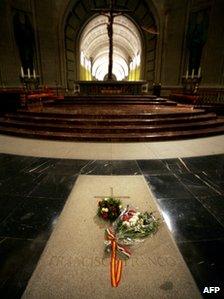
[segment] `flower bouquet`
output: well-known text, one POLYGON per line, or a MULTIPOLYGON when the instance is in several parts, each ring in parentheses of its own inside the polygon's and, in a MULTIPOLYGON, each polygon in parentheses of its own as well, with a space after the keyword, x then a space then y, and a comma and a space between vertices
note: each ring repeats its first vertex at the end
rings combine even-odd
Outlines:
POLYGON ((107 221, 112 221, 116 220, 121 213, 122 205, 121 200, 111 197, 107 197, 109 198, 105 198, 98 203, 98 208, 97 215, 101 218, 107 221))
POLYGON ((105 243, 107 252, 111 252, 111 261, 110 265, 111 277, 111 283, 113 287, 117 287, 120 282, 122 270, 122 260, 117 257, 117 253, 122 256, 128 258, 131 256, 128 246, 133 245, 138 242, 142 242, 146 237, 151 235, 155 233, 158 229, 159 224, 159 220, 154 217, 152 213, 145 212, 143 213, 136 210, 128 207, 121 213, 117 219, 113 224, 111 228, 106 229, 106 238, 105 243))
MULTIPOLYGON (((146 237, 155 233, 158 229, 159 224, 159 220, 155 218, 152 212, 151 213, 145 212, 143 213, 136 210, 128 207, 121 213, 117 219, 113 224, 110 230, 114 235, 118 244, 122 245, 126 245, 128 246, 133 245, 136 243, 144 241, 146 237)), ((105 245, 109 245, 107 241, 105 241, 105 245)))

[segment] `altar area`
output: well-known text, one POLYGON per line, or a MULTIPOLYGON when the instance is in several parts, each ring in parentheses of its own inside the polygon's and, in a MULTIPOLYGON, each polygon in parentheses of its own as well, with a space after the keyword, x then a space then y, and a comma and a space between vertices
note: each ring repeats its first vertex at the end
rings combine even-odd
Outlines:
POLYGON ((139 95, 148 93, 149 85, 146 81, 76 81, 74 84, 74 93, 77 93, 83 95, 135 95, 139 95))

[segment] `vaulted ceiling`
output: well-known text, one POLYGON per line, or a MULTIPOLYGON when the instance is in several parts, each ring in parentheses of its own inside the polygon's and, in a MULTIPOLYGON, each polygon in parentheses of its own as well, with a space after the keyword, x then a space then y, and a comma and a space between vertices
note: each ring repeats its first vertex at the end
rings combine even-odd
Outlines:
MULTIPOLYGON (((114 20, 113 31, 113 59, 114 63, 113 72, 116 77, 121 80, 128 75, 128 68, 130 61, 133 61, 138 55, 140 58, 142 46, 141 37, 138 29, 134 23, 129 18, 122 15, 117 15, 114 20)), ((80 51, 87 59, 92 60, 93 75, 98 79, 102 80, 107 73, 108 60, 109 46, 109 42, 107 30, 108 17, 104 15, 98 15, 89 22, 85 27, 81 35, 80 44, 80 51)))

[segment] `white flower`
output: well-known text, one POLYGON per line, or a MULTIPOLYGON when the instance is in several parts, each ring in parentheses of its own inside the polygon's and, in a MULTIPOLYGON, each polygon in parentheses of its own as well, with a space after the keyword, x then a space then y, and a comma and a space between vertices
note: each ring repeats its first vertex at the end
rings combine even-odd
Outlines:
POLYGON ((130 224, 134 224, 138 221, 138 217, 134 215, 135 216, 131 217, 129 221, 132 223, 130 224))
POLYGON ((122 207, 122 205, 119 205, 120 210, 122 207))
POLYGON ((102 208, 103 213, 104 212, 108 212, 109 211, 108 208, 102 208))
POLYGON ((130 227, 130 223, 128 221, 124 221, 123 224, 124 225, 128 227, 130 227))
POLYGON ((144 224, 143 219, 140 219, 139 222, 142 226, 144 224))

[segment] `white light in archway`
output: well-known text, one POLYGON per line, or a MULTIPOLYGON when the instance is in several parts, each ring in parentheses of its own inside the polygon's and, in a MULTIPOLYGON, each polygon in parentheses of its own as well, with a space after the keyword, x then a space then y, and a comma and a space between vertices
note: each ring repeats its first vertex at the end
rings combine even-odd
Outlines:
MULTIPOLYGON (((99 80, 103 80, 103 79, 108 72, 108 55, 105 55, 101 57, 98 57, 96 61, 93 63, 92 70, 92 74, 95 78, 99 80), (99 70, 101 71, 99 76, 99 70)), ((116 55, 115 54, 114 59, 113 67, 112 71, 115 76, 116 76, 117 80, 122 80, 126 77, 128 76, 128 66, 125 60, 121 57, 116 57, 116 55)))
POLYGON ((104 63, 100 65, 97 70, 95 74, 96 75, 94 75, 97 80, 103 80, 106 75, 108 72, 108 64, 106 63, 104 63))
POLYGON ((81 51, 80 58, 80 62, 83 67, 85 64, 85 57, 83 51, 81 51))
MULTIPOLYGON (((129 68, 133 69, 140 66, 141 54, 141 40, 139 31, 133 22, 128 18, 124 16, 117 16, 114 21, 114 41, 113 68, 112 73, 116 76, 117 80, 127 79, 129 74, 129 68), (130 61, 132 61, 130 66, 130 61)), ((108 47, 107 24, 108 20, 106 16, 100 15, 90 21, 83 30, 80 41, 80 53, 81 51, 80 59, 81 65, 83 65, 82 60, 89 62, 85 63, 85 67, 92 70, 92 74, 97 80, 102 80, 108 72, 108 47), (91 67, 89 66, 90 58, 93 63, 91 67)))
MULTIPOLYGON (((106 60, 105 62, 100 64, 98 68, 96 70, 94 77, 99 80, 104 80, 104 78, 108 73, 108 64, 106 60)), ((119 64, 115 62, 113 66, 112 72, 116 77, 117 80, 123 80, 125 77, 125 73, 123 69, 119 64)))

